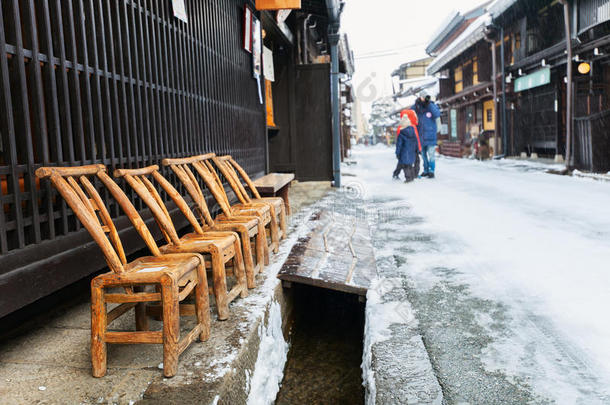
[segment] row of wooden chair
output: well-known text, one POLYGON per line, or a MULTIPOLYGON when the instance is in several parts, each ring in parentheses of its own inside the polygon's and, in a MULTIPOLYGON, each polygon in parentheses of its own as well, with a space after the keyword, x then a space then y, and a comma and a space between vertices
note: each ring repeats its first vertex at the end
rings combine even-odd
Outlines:
POLYGON ((177 373, 178 357, 195 339, 206 340, 210 333, 209 289, 206 269, 211 270, 218 320, 229 318, 229 303, 239 296, 246 297, 249 289, 256 286, 255 276, 268 264, 270 249, 277 253, 280 240, 286 236, 286 208, 281 198, 261 198, 252 181, 238 163, 229 156, 217 157, 214 153, 182 159, 166 159, 161 162, 175 173, 193 201, 195 213, 179 192, 160 172, 157 165, 136 169, 116 169, 113 177, 124 179, 150 210, 166 242, 159 246, 140 215, 124 192, 108 174, 104 165, 93 165, 77 167, 41 167, 36 172, 37 177, 49 179, 100 247, 111 271, 96 277, 91 281, 91 347, 93 375, 98 378, 106 374, 106 343, 163 343, 163 368, 165 376, 170 377, 177 373), (100 195, 94 185, 94 178, 99 179, 118 203, 153 255, 128 262, 118 232, 100 195), (157 187, 165 192, 192 226, 193 232, 180 237, 157 187), (136 331, 108 331, 109 324, 135 307, 136 331), (187 335, 180 339, 180 315, 196 315, 198 324, 187 335), (223 213, 213 218, 206 202, 200 181, 208 188, 223 213), (217 171, 221 172, 240 202, 232 205, 217 171), (163 320, 163 331, 150 331, 148 317, 155 314, 163 320), (234 275, 234 287, 228 288, 227 273, 234 275), (190 295, 194 295, 194 305, 181 303, 190 295), (107 304, 118 304, 108 311, 107 304))

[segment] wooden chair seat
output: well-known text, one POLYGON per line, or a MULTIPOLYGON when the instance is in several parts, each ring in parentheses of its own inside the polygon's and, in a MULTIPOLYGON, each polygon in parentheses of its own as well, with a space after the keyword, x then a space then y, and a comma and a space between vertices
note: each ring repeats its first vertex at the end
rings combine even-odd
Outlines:
POLYGON ((213 277, 213 290, 216 302, 217 315, 219 320, 227 320, 230 313, 228 304, 239 296, 245 298, 248 294, 247 280, 239 236, 233 232, 205 232, 200 225, 191 209, 176 189, 161 174, 157 165, 147 167, 138 169, 117 169, 114 173, 115 177, 124 178, 129 186, 140 196, 153 213, 158 224, 162 224, 161 229, 168 243, 160 249, 162 253, 183 253, 188 252, 205 254, 211 256, 211 266, 213 277), (179 238, 168 210, 159 193, 149 178, 150 177, 159 184, 186 217, 196 232, 179 238), (232 260, 234 264, 234 274, 237 282, 231 290, 227 290, 227 275, 225 263, 232 260))
POLYGON ((111 271, 94 278, 91 283, 91 345, 92 373, 95 378, 105 376, 107 368, 107 343, 131 344, 136 343, 163 344, 163 372, 166 377, 171 377, 177 373, 179 355, 196 339, 207 340, 210 333, 210 320, 208 286, 204 257, 198 254, 175 254, 162 256, 156 242, 137 211, 124 193, 108 175, 103 164, 70 168, 42 167, 36 171, 37 178, 48 178, 73 211, 101 249, 111 271), (101 197, 89 177, 98 178, 117 201, 154 256, 140 258, 128 263, 118 232, 101 197), (180 302, 194 292, 195 299, 194 313, 197 317, 197 324, 186 336, 180 339, 180 302), (112 331, 107 328, 112 322, 135 307, 135 331, 112 331), (147 314, 147 303, 160 303, 163 323, 163 331, 149 331, 147 314), (107 311, 107 303, 118 303, 111 311, 107 311), (147 287, 154 288, 155 292, 146 292, 147 287), (116 287, 122 288, 123 292, 116 292, 116 287))
POLYGON ((217 235, 213 236, 209 235, 200 235, 196 233, 190 233, 180 238, 180 245, 168 244, 159 248, 163 254, 193 252, 203 252, 207 253, 217 248, 222 254, 224 263, 231 261, 235 253, 235 242, 240 239, 233 234, 224 237, 217 235))

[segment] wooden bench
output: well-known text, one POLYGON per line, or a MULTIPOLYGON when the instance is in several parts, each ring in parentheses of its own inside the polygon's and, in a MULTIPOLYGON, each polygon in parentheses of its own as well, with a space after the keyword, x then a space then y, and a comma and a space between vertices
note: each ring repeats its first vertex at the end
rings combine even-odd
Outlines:
POLYGON ((291 210, 289 202, 289 190, 291 182, 295 177, 293 173, 270 173, 262 177, 261 177, 254 181, 257 191, 264 197, 273 197, 277 196, 282 198, 284 201, 286 209, 286 214, 291 215, 291 210))

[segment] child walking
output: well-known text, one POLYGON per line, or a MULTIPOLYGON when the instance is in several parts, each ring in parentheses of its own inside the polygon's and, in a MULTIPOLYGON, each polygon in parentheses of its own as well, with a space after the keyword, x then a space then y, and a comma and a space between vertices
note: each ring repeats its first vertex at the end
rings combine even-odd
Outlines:
POLYGON ((413 181, 417 175, 415 172, 415 165, 418 152, 418 145, 417 138, 414 126, 409 118, 409 114, 405 114, 402 118, 400 124, 401 129, 396 142, 396 156, 398 160, 398 164, 393 174, 393 179, 399 179, 399 175, 401 170, 405 173, 405 183, 413 181))

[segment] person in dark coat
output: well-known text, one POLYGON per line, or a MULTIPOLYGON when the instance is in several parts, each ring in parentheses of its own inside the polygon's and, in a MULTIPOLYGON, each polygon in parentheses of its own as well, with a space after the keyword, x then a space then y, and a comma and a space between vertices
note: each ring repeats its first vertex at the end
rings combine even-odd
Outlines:
POLYGON ((393 174, 393 179, 398 179, 401 170, 404 171, 405 177, 405 182, 409 182, 413 181, 416 175, 414 169, 415 164, 418 151, 418 144, 415 130, 408 116, 405 115, 400 123, 401 130, 397 139, 396 146, 396 156, 398 160, 398 164, 393 174))
MULTIPOLYGON (((420 170, 420 155, 422 151, 421 141, 419 135, 417 125, 418 127, 418 118, 414 110, 410 109, 405 109, 400 112, 400 117, 401 121, 406 115, 409 119, 415 131, 417 142, 418 147, 416 155, 416 160, 414 165, 414 169, 415 177, 418 179, 420 170)), ((402 127, 398 125, 397 134, 397 140, 400 133, 402 127)))
POLYGON ((419 133, 422 144, 422 155, 424 163, 424 171, 422 175, 424 177, 435 178, 435 151, 437 144, 437 134, 438 130, 436 121, 440 116, 440 108, 431 100, 431 96, 424 92, 421 92, 413 108, 417 115, 419 124, 418 125, 419 133))

